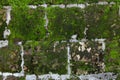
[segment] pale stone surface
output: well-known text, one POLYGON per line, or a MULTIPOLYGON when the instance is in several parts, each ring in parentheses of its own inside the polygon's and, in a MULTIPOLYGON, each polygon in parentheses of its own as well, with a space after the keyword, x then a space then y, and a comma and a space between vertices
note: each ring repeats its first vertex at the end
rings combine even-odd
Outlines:
POLYGON ((12 73, 5 72, 7 73, 3 73, 3 80, 6 80, 7 78, 7 76, 12 76, 12 73))
POLYGON ((24 74, 24 49, 22 43, 23 42, 18 42, 18 44, 21 48, 21 61, 22 59, 21 65, 21 69, 22 69, 20 73, 24 74))
POLYGON ((26 80, 36 80, 37 76, 36 78, 36 75, 32 74, 34 75, 26 75, 26 80))
POLYGON ((11 9, 12 11, 11 6, 6 6, 5 8, 7 9, 6 13, 7 17, 6 20, 7 25, 8 25, 11 19, 11 14, 10 16, 11 12, 11 9))
POLYGON ((5 40, 1 40, 0 43, 0 48, 8 46, 8 40, 3 41, 5 40))
POLYGON ((83 80, 111 80, 109 79, 114 80, 117 78, 117 75, 112 75, 114 74, 109 72, 107 73, 102 73, 96 74, 84 75, 79 76, 80 79, 83 80))
POLYGON ((3 34, 4 39, 5 39, 11 34, 10 29, 7 29, 7 27, 5 27, 5 30, 3 34))

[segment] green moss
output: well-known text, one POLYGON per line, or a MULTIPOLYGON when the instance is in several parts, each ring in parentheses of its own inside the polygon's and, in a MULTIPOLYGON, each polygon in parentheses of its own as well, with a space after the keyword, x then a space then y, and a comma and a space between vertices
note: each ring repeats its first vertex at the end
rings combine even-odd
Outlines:
POLYGON ((0 24, 0 40, 3 40, 3 35, 6 25, 6 23, 4 21, 1 26, 0 24))
POLYGON ((20 66, 21 62, 20 57, 20 51, 19 46, 12 44, 11 46, 11 43, 8 47, 2 48, 0 50, 0 71, 5 72, 20 72, 20 66))
MULTIPOLYGON (((62 0, 28 0, 24 1, 24 0, 19 1, 13 0, 1 0, 0 3, 1 6, 6 5, 10 5, 12 1, 13 2, 15 3, 19 2, 20 4, 28 2, 26 3, 28 4, 37 5, 46 3, 49 4, 64 4, 77 3, 82 3, 86 1, 84 0, 64 0, 66 1, 62 0)), ((87 2, 89 2, 88 0, 87 2)), ((92 0, 92 2, 93 2, 93 1, 92 0)))
POLYGON ((48 29, 50 33, 50 37, 54 38, 52 39, 61 40, 66 40, 70 39, 73 34, 78 34, 78 36, 80 39, 84 37, 82 36, 85 34, 83 34, 85 26, 83 25, 85 24, 84 21, 83 10, 78 8, 67 8, 63 9, 59 8, 48 8, 48 12, 49 24, 48 29))
MULTIPOLYGON (((70 4, 83 3, 96 3, 100 0, 28 0, 24 1, 24 0, 19 1, 13 0, 1 0, 0 3, 1 6, 6 5, 10 5, 12 1, 13 2, 15 3, 16 2, 22 3, 20 4, 28 2, 26 3, 28 4, 37 5, 46 3, 49 4, 70 4)), ((103 1, 112 2, 113 0, 103 0, 103 1)), ((114 0, 114 1, 114 2, 119 3, 119 0, 114 0)))
POLYGON ((107 52, 105 56, 105 59, 106 71, 112 71, 116 73, 119 73, 120 71, 119 67, 120 65, 120 57, 119 59, 120 55, 119 52, 120 54, 120 49, 119 51, 120 47, 118 44, 118 39, 114 38, 115 39, 109 42, 107 42, 107 47, 106 51, 107 49, 106 53, 107 52))
POLYGON ((25 80, 25 77, 21 77, 17 80, 25 80))
POLYGON ((2 80, 3 78, 0 74, 0 79, 2 80))
MULTIPOLYGON (((27 73, 36 74, 46 74, 50 72, 62 74, 66 74, 66 68, 65 68, 67 64, 66 60, 67 61, 66 49, 64 48, 65 46, 65 44, 58 44, 60 45, 56 46, 56 50, 54 53, 53 48, 54 50, 53 45, 53 43, 49 43, 48 41, 49 45, 47 45, 43 42, 39 42, 39 44, 33 47, 31 43, 24 44, 26 55, 24 56, 25 60, 25 65, 28 69, 26 71, 27 73), (62 48, 63 46, 63 50, 62 48)), ((33 44, 34 46, 34 43, 33 44)))
POLYGON ((73 66, 72 67, 72 74, 77 74, 78 75, 87 73, 85 72, 90 73, 94 71, 96 69, 92 67, 94 66, 91 65, 91 63, 88 63, 86 66, 85 62, 79 61, 75 62, 77 61, 73 61, 71 62, 73 66))
POLYGON ((116 7, 116 5, 111 6, 107 5, 91 5, 93 6, 89 6, 85 8, 86 12, 86 23, 89 28, 87 32, 88 39, 97 38, 110 38, 110 40, 113 36, 113 29, 111 27, 114 23, 115 25, 117 21, 116 20, 118 19, 118 15, 117 10, 118 12, 118 7, 116 7))
MULTIPOLYGON (((3 7, 3 5, 11 5, 12 7, 12 19, 8 27, 11 31, 12 33, 9 38, 10 43, 8 47, 2 48, 0 50, 0 71, 17 72, 21 71, 20 70, 20 61, 21 63, 20 56, 19 51, 20 51, 19 47, 15 45, 11 42, 15 42, 20 40, 25 41, 31 40, 31 42, 25 42, 24 47, 25 51, 25 55, 24 57, 25 59, 26 73, 37 74, 42 74, 49 73, 49 71, 53 72, 54 73, 64 74, 67 72, 66 67, 67 65, 66 44, 62 43, 56 46, 56 51, 52 51, 54 50, 54 42, 58 40, 58 41, 65 40, 69 40, 73 34, 78 34, 78 38, 79 40, 83 38, 84 36, 84 30, 86 26, 90 29, 87 32, 87 39, 100 38, 105 38, 110 41, 106 43, 107 45, 106 53, 104 58, 105 58, 106 71, 112 71, 118 73, 120 72, 120 58, 119 60, 120 54, 120 40, 119 42, 120 36, 120 17, 118 14, 118 9, 119 0, 113 0, 118 3, 114 5, 102 5, 92 4, 88 6, 84 9, 76 8, 64 8, 64 9, 56 7, 55 8, 51 7, 49 7, 51 4, 63 4, 86 3, 95 3, 99 1, 97 0, 6 0, 1 0, 0 3, 0 7, 3 7), (44 27, 45 22, 44 18, 45 10, 49 13, 47 13, 49 19, 48 30, 50 34, 48 37, 45 37, 46 33, 46 31, 44 27), (44 4, 44 2, 48 4, 48 8, 44 9, 43 7, 39 7, 36 9, 32 9, 28 8, 28 4, 38 5, 39 4, 44 4), (14 70, 13 71, 11 67, 16 67, 17 64, 18 68, 14 70)), ((82 62, 78 61, 79 62, 72 61, 73 67, 72 65, 72 70, 75 71, 76 69, 80 69, 84 71, 94 71, 93 66, 89 64, 85 66, 85 62, 82 62)), ((3 22, 0 26, 0 39, 3 39, 3 33, 4 29, 6 26, 5 19, 3 20, 4 13, 0 15, 0 22, 3 22)), ((71 53, 73 51, 77 53, 77 54, 80 52, 77 52, 78 48, 74 48, 74 47, 79 45, 75 44, 73 48, 71 49, 71 53)), ((93 48, 95 44, 91 43, 89 46, 93 48)), ((106 1, 114 1, 112 0, 103 0, 106 1)))
POLYGON ((7 5, 9 5, 9 4, 8 0, 0 0, 0 7, 7 5))
POLYGON ((3 33, 5 29, 6 25, 7 26, 5 21, 6 19, 6 15, 5 17, 6 14, 5 9, 1 8, 0 9, 0 40, 4 39, 3 38, 3 33))
POLYGON ((76 74, 80 74, 78 75, 86 73, 87 71, 88 75, 90 73, 97 73, 95 72, 99 73, 103 71, 102 70, 98 65, 102 65, 100 64, 104 61, 103 60, 104 55, 103 54, 104 52, 97 48, 100 47, 100 46, 101 45, 96 42, 94 42, 90 40, 89 39, 86 43, 85 41, 86 48, 91 48, 91 50, 89 53, 87 50, 83 51, 80 51, 79 49, 81 45, 78 43, 72 43, 70 44, 71 50, 70 48, 71 56, 72 70, 73 72, 71 73, 76 74), (95 60, 99 57, 99 63, 98 60, 95 60), (96 56, 97 53, 99 56, 96 56))
POLYGON ((74 3, 72 4, 77 3, 82 3, 86 1, 82 0, 58 0, 60 1, 56 0, 46 0, 46 3, 51 4, 69 4, 74 3))
POLYGON ((38 8, 34 10, 32 9, 24 8, 26 9, 19 8, 14 10, 13 8, 12 15, 12 19, 9 27, 10 27, 12 33, 10 37, 10 39, 14 39, 29 40, 39 40, 45 37, 45 33, 46 33, 44 26, 44 21, 45 23, 44 18, 44 8, 40 7, 38 7, 38 8))
POLYGON ((116 80, 119 80, 120 79, 120 75, 119 73, 116 80))

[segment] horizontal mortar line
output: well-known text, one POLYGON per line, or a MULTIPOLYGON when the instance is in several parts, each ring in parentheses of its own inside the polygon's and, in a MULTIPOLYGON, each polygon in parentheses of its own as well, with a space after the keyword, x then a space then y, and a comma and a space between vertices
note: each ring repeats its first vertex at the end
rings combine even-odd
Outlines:
MULTIPOLYGON (((85 8, 85 6, 88 6, 92 4, 105 5, 107 5, 111 4, 109 5, 116 4, 115 2, 110 2, 110 3, 105 1, 101 1, 97 3, 91 3, 91 4, 87 3, 83 4, 76 4, 78 3, 74 4, 65 4, 67 5, 63 4, 60 4, 56 5, 58 4, 54 5, 50 5, 48 6, 48 4, 43 4, 36 6, 38 5, 28 5, 29 7, 35 9, 40 6, 47 8, 45 7, 54 7, 67 8, 77 7, 80 8, 85 8)), ((2 6, 5 8, 12 7, 10 6, 2 6)))
MULTIPOLYGON (((64 78, 67 78, 71 75, 66 74, 62 74, 62 75, 52 73, 51 75, 50 73, 48 74, 36 75, 34 74, 28 74, 24 75, 20 76, 21 73, 7 73, 9 72, 1 73, 0 71, 0 76, 2 74, 3 77, 13 76, 16 77, 23 77, 24 76, 25 78, 30 77, 31 78, 32 77, 36 79, 37 77, 35 76, 38 76, 39 79, 42 78, 49 76, 52 76, 50 77, 54 76, 53 77, 56 76, 58 77, 59 75, 59 77, 62 76, 60 77, 64 76, 64 78)), ((89 78, 94 76, 95 77, 101 77, 107 74, 109 75, 109 77, 110 75, 112 79, 113 78, 116 78, 117 76, 118 75, 114 75, 112 76, 111 75, 114 73, 112 72, 107 72, 103 73, 93 74, 82 75, 78 75, 76 76, 80 78, 81 77, 89 77, 89 78), (102 74, 104 75, 101 75, 102 74)), ((104 76, 104 78, 105 78, 105 77, 104 76)))
POLYGON ((15 72, 17 73, 5 72, 0 72, 0 75, 5 76, 11 76, 20 77, 24 76, 24 74, 17 72, 19 73, 15 72))

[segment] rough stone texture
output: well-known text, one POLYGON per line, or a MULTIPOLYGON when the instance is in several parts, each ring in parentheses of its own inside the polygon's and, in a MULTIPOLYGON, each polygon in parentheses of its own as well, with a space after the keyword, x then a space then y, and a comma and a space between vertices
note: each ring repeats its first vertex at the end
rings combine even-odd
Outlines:
POLYGON ((0 71, 5 72, 19 72, 20 70, 20 63, 21 65, 20 60, 21 62, 20 57, 20 51, 18 46, 16 45, 9 45, 9 46, 2 48, 0 48, 0 71))
MULTIPOLYGON (((89 36, 89 39, 98 37, 99 38, 107 37, 110 42, 107 47, 108 47, 106 51, 109 53, 107 53, 106 62, 107 66, 106 70, 109 71, 113 71, 117 73, 119 73, 120 67, 119 69, 120 60, 119 56, 120 48, 120 37, 119 33, 120 29, 120 17, 119 19, 117 8, 115 4, 112 9, 112 6, 110 5, 103 8, 103 6, 97 6, 96 4, 92 4, 92 7, 88 6, 88 10, 90 11, 85 11, 85 16, 84 14, 82 15, 77 12, 81 12, 81 10, 79 9, 75 9, 71 10, 70 8, 71 13, 66 8, 66 12, 62 11, 59 9, 54 11, 61 14, 58 10, 60 10, 63 13, 69 13, 65 15, 64 14, 62 19, 57 13, 58 16, 56 22, 54 23, 58 25, 54 27, 56 32, 55 35, 57 32, 56 39, 48 39, 48 41, 51 40, 49 41, 59 40, 58 34, 59 35, 62 35, 65 31, 64 37, 69 30, 71 34, 76 33, 74 34, 79 33, 79 36, 83 34, 83 31, 85 26, 82 26, 83 28, 81 32, 78 28, 82 23, 84 24, 87 23, 86 25, 89 29, 87 33, 87 36, 84 37, 88 38, 89 36), (75 32, 71 33, 72 29, 71 29, 69 24, 74 24, 73 28, 76 25, 75 21, 71 22, 71 20, 75 20, 73 19, 74 17, 70 15, 72 14, 73 15, 74 14, 78 24, 77 25, 75 29, 75 32), (68 28, 66 28, 66 25, 61 25, 60 28, 63 27, 63 32, 58 32, 57 30, 62 30, 58 28, 58 26, 61 24, 59 23, 60 17, 63 21, 63 23, 68 21, 67 26, 68 24, 68 28), (83 20, 83 23, 79 20, 77 16, 78 14, 82 17, 78 17, 83 20), (85 23, 84 22, 83 18, 85 18, 85 23), (65 18, 67 19, 65 21, 64 17, 65 18)), ((48 43, 43 41, 37 45, 33 42, 32 44, 25 45, 25 54, 24 59, 25 57, 25 62, 24 69, 26 73, 37 74, 43 74, 51 72, 62 74, 66 73, 66 67, 67 63, 66 62, 67 57, 65 56, 66 52, 66 44, 62 44, 62 43, 56 45, 56 48, 54 43, 48 43)), ((103 56, 104 58, 103 52, 101 49, 101 44, 92 42, 86 42, 84 47, 88 49, 86 50, 85 51, 83 46, 83 51, 80 50, 80 45, 76 43, 71 43, 71 51, 72 61, 71 59, 72 74, 77 74, 77 75, 81 74, 96 73, 102 72, 104 71, 103 67, 104 63, 103 56)), ((0 71, 7 72, 5 71, 12 72, 18 72, 22 69, 20 69, 21 60, 20 55, 20 51, 18 47, 12 45, 8 45, 10 46, 2 48, 0 50, 0 71)), ((17 40, 15 36, 17 32, 19 32, 23 31, 23 35, 27 31, 30 33, 27 27, 30 27, 30 25, 34 25, 31 27, 35 30, 35 34, 39 37, 35 40, 39 40, 41 34, 39 33, 38 29, 39 28, 40 30, 42 29, 38 27, 37 29, 35 29, 37 27, 33 27, 35 24, 32 22, 36 21, 36 17, 38 17, 38 16, 31 18, 31 16, 27 14, 26 15, 27 17, 25 18, 24 17, 24 13, 23 15, 22 12, 18 18, 17 13, 16 16, 18 20, 15 19, 14 18, 13 24, 17 22, 14 26, 11 23, 12 28, 11 29, 15 30, 14 28, 19 28, 15 26, 20 24, 17 23, 23 24, 26 20, 30 20, 23 26, 18 27, 22 30, 21 31, 17 31, 13 33, 13 37, 16 41, 17 40), (22 18, 20 21, 19 22, 19 18, 20 18, 22 18), (26 26, 26 31, 24 29, 26 26), (25 20, 22 20, 23 17, 25 20)), ((6 18, 5 10, 1 9, 0 12, 0 39, 2 39, 4 28, 6 27, 6 23, 5 22, 6 18)), ((18 79, 14 77, 9 75, 8 80, 16 80, 18 79)), ((22 38, 22 39, 27 40, 23 38, 28 37, 27 39, 32 36, 31 35, 24 37, 21 34, 22 38)), ((57 1, 54 1, 53 0, 48 2, 48 4, 52 4, 57 1)), ((43 10, 39 11, 42 13, 43 12, 42 19, 43 20, 44 13, 43 10)), ((53 23, 54 21, 55 15, 51 14, 53 16, 53 23)), ((34 34, 33 35, 33 37, 37 37, 34 34)), ((42 24, 45 21, 41 21, 42 24)), ((69 33, 67 35, 72 36, 69 33)), ((16 36, 20 37, 20 34, 16 36)), ((51 34, 52 32, 53 29, 51 29, 51 34)), ((60 2, 58 1, 58 3, 62 3, 60 2)), ((17 9, 20 14, 19 10, 17 9)), ((23 12, 24 10, 20 11, 23 12)), ((64 3, 67 4, 67 2, 64 3)), ((16 29, 16 30, 20 30, 18 29, 16 29)), ((52 37, 55 38, 55 36, 52 37)), ((50 12, 51 13, 51 9, 50 12)))
POLYGON ((54 46, 53 42, 52 44, 49 44, 48 46, 40 44, 34 47, 30 47, 30 43, 29 45, 25 45, 25 53, 24 57, 25 61, 25 70, 27 73, 36 74, 46 74, 50 72, 62 74, 66 74, 67 73, 66 69, 67 63, 67 58, 66 54, 67 54, 65 46, 65 44, 57 44, 56 47, 52 47, 54 46))
POLYGON ((3 33, 5 29, 6 23, 5 24, 6 16, 6 10, 5 9, 1 9, 0 7, 0 40, 3 39, 3 33))

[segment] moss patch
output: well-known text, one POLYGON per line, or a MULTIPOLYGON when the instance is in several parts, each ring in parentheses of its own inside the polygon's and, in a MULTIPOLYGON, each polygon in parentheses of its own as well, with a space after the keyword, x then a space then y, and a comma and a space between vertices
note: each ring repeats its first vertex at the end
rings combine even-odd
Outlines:
POLYGON ((21 60, 20 55, 20 50, 19 46, 12 44, 11 44, 7 47, 1 48, 0 51, 0 71, 5 72, 20 72, 20 67, 21 62, 20 58, 21 60))
POLYGON ((44 8, 40 7, 36 9, 31 9, 27 8, 23 9, 24 8, 13 9, 12 12, 12 19, 10 23, 10 26, 9 26, 12 33, 10 37, 11 40, 17 39, 24 40, 36 40, 36 41, 41 39, 44 38, 46 31, 45 33, 44 22, 45 22, 44 19, 44 8))
POLYGON ((58 44, 55 49, 54 46, 53 48, 54 43, 49 43, 49 45, 47 46, 43 44, 46 44, 46 40, 45 42, 37 42, 39 43, 35 46, 31 46, 33 45, 31 43, 27 43, 23 46, 25 46, 25 57, 24 55, 25 61, 25 66, 27 67, 26 72, 26 73, 37 74, 46 74, 50 72, 62 74, 66 74, 67 72, 66 73, 67 58, 65 46, 65 44, 58 44))
POLYGON ((49 24, 48 29, 50 33, 50 37, 51 37, 56 40, 66 40, 70 39, 73 34, 78 34, 78 36, 80 39, 83 38, 84 34, 83 32, 84 32, 85 25, 83 13, 83 10, 78 8, 67 8, 63 9, 59 8, 55 7, 57 8, 48 8, 47 12, 48 11, 49 24))

